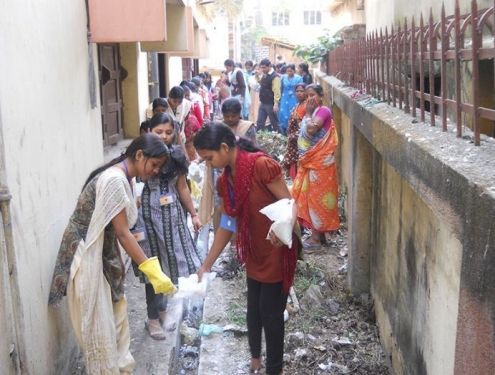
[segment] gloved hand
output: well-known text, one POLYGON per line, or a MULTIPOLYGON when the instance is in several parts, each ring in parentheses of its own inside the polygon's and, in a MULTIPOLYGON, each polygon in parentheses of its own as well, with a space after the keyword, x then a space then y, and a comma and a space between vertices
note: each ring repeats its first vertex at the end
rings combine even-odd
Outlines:
POLYGON ((138 266, 138 269, 145 274, 152 285, 156 294, 164 293, 162 294, 171 294, 176 293, 177 289, 172 282, 169 277, 164 274, 161 268, 158 258, 156 256, 149 258, 138 266))

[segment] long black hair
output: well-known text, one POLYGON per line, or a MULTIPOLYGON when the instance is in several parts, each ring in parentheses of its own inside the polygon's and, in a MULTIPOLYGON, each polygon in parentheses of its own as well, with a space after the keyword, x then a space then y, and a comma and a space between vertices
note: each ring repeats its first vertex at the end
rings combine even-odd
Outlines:
POLYGON ((168 97, 172 99, 181 99, 181 101, 184 97, 184 92, 181 86, 175 86, 171 88, 169 92, 168 97))
POLYGON ((306 63, 303 62, 298 65, 299 67, 304 73, 309 74, 309 65, 306 63))
POLYGON ((225 100, 221 106, 221 110, 223 114, 241 114, 242 108, 241 102, 236 98, 232 97, 230 98, 225 100))
POLYGON ((155 98, 152 103, 152 108, 153 112, 157 107, 164 107, 166 110, 169 106, 167 101, 165 98, 157 97, 159 98, 155 98))
POLYGON ((242 150, 249 152, 255 152, 264 151, 257 147, 253 142, 246 138, 242 137, 236 140, 236 136, 228 126, 220 122, 212 122, 203 126, 196 134, 194 140, 194 145, 197 150, 206 150, 219 151, 222 143, 226 144, 231 148, 238 146, 242 150))
POLYGON ((174 123, 172 117, 167 113, 157 113, 150 119, 149 124, 149 129, 153 129, 155 127, 161 124, 164 124, 169 123, 173 125, 174 127, 174 123))
POLYGON ((157 158, 169 155, 170 152, 168 148, 160 138, 153 134, 145 134, 133 140, 124 153, 107 163, 91 172, 84 185, 83 188, 96 176, 110 167, 123 161, 127 158, 135 158, 138 151, 141 150, 146 158, 157 158))

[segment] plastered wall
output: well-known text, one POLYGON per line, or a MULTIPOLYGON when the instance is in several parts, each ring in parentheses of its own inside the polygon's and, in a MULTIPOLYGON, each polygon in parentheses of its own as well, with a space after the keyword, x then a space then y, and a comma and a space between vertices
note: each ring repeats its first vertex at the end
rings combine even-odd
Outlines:
MULTIPOLYGON (((59 363, 66 363, 75 349, 65 306, 57 310, 48 307, 47 302, 52 273, 61 238, 83 183, 91 170, 103 161, 100 108, 90 108, 90 61, 87 39, 85 2, 56 0, 36 2, 21 0, 0 2, 0 45, 0 111, 6 167, 6 182, 12 195, 11 209, 22 306, 19 318, 23 320, 25 349, 24 370, 31 374, 54 374, 59 363)), ((96 48, 90 46, 95 57, 93 66, 97 66, 96 48)), ((92 71, 95 75, 97 89, 96 67, 92 71)), ((99 94, 96 90, 95 95, 99 103, 99 94)))
POLYGON ((392 361, 393 371, 398 374, 463 375, 491 373, 495 365, 495 283, 494 268, 495 247, 494 236, 495 196, 492 191, 495 184, 495 142, 487 138, 479 148, 461 138, 456 138, 453 131, 445 132, 428 124, 419 123, 403 112, 384 103, 368 103, 365 98, 361 102, 356 89, 344 85, 337 79, 317 72, 315 76, 324 89, 327 103, 333 107, 334 118, 340 137, 338 160, 341 190, 345 195, 345 206, 349 232, 348 239, 349 252, 348 283, 352 294, 370 293, 373 299, 381 340, 392 361))

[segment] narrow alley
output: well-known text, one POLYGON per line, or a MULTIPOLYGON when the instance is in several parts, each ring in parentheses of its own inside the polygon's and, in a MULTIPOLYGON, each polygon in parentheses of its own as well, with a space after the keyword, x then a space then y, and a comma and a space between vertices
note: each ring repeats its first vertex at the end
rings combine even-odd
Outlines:
MULTIPOLYGON (((344 234, 338 236, 329 246, 314 250, 305 255, 304 261, 300 261, 295 288, 298 306, 292 301, 288 305, 288 320, 286 324, 286 352, 284 359, 286 366, 285 372, 289 374, 321 374, 328 373, 389 374, 386 356, 380 345, 369 296, 364 294, 358 298, 348 297, 345 285, 347 251, 344 234)), ((140 354, 135 374, 249 374, 249 352, 246 327, 245 274, 232 258, 233 253, 227 250, 214 269, 220 275, 212 283, 205 301, 203 315, 199 326, 190 326, 187 310, 191 303, 183 302, 183 317, 176 316, 169 328, 167 339, 162 342, 152 341, 144 328, 146 313, 144 306, 138 307, 144 291, 132 273, 128 273, 127 298, 136 307, 130 309, 131 340, 131 351, 140 354), (212 333, 201 331, 201 327, 210 329, 212 333)), ((168 313, 175 315, 174 310, 168 313)))
POLYGON ((225 375, 229 374, 304 375, 494 375, 495 363, 495 0, 306 0, 103 0, 43 1, 0 1, 0 332, 0 375, 165 375, 225 375))

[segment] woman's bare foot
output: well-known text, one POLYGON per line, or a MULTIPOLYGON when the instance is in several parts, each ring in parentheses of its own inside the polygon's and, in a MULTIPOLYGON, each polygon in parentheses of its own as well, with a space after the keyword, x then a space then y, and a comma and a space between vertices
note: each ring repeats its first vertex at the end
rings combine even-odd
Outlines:
POLYGON ((250 369, 250 374, 258 374, 261 368, 261 359, 259 358, 251 358, 250 369))

